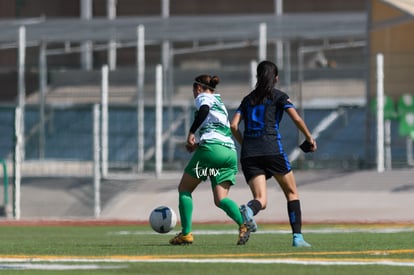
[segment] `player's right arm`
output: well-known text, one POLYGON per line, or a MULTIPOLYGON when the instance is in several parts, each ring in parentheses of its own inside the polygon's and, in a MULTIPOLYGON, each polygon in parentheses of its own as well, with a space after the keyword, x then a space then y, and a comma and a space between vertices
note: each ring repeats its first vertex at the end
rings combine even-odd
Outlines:
POLYGON ((305 123, 298 113, 295 108, 287 108, 286 111, 298 129, 302 132, 306 139, 311 145, 311 150, 312 152, 316 151, 317 147, 316 141, 313 138, 305 123))
POLYGON ((233 117, 231 122, 230 125, 231 131, 234 137, 239 144, 242 144, 243 138, 243 137, 239 129, 239 125, 242 120, 242 116, 240 112, 238 110, 233 117))

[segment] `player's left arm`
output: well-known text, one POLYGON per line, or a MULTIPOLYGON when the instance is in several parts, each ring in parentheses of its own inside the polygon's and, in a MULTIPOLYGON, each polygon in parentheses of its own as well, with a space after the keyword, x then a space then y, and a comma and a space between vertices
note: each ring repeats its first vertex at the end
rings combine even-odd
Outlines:
POLYGON ((298 129, 302 132, 306 139, 311 145, 311 150, 312 152, 316 151, 317 147, 316 141, 313 139, 312 135, 307 126, 296 110, 295 108, 287 108, 285 110, 292 120, 298 129))

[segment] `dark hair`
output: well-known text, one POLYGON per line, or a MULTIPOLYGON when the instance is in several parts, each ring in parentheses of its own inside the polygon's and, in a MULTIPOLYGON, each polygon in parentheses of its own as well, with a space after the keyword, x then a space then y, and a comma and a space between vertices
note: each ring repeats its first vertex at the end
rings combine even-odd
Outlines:
POLYGON ((273 62, 267 61, 263 61, 257 65, 257 81, 255 90, 252 93, 252 104, 257 105, 263 103, 265 98, 271 98, 271 92, 275 85, 277 81, 275 76, 278 76, 278 70, 277 66, 273 62))
POLYGON ((201 75, 195 78, 194 86, 195 84, 200 85, 203 89, 204 90, 209 89, 214 91, 216 89, 216 85, 218 85, 220 81, 219 77, 217 76, 203 75, 201 75))

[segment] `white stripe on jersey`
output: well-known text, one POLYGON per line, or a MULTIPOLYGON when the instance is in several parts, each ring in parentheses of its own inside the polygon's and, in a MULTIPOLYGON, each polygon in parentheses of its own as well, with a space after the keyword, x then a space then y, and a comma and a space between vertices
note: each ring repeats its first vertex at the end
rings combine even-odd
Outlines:
POLYGON ((228 144, 232 144, 234 147, 234 142, 231 137, 231 133, 227 110, 219 94, 200 93, 195 100, 195 105, 198 111, 202 105, 209 105, 210 110, 208 115, 201 125, 199 129, 200 141, 212 142, 217 141, 228 144))

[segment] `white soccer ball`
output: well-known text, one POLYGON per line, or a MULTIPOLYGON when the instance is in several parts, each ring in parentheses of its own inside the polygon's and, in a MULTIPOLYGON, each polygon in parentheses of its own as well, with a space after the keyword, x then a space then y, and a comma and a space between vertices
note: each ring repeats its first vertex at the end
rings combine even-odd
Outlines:
POLYGON ((167 233, 171 231, 176 225, 177 221, 177 217, 175 213, 172 208, 165 206, 160 206, 156 208, 151 212, 149 219, 150 224, 153 230, 159 233, 167 233))

